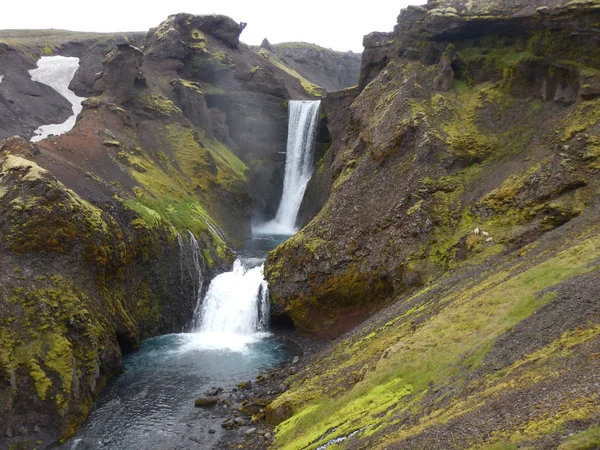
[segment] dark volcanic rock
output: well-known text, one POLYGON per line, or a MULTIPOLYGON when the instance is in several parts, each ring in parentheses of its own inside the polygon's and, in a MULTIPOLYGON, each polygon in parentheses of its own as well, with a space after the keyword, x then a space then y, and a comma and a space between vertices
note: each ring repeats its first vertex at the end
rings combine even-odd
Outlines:
POLYGON ((90 97, 94 95, 94 84, 104 68, 103 63, 107 55, 114 50, 117 45, 125 43, 137 47, 142 47, 145 33, 128 33, 121 35, 101 35, 97 38, 86 38, 71 40, 57 46, 57 53, 66 56, 72 56, 80 58, 79 67, 69 86, 78 96, 86 97, 90 97))
POLYGON ((96 84, 95 90, 117 104, 123 103, 133 98, 135 86, 145 86, 145 80, 140 70, 143 54, 139 49, 128 44, 119 44, 116 49, 109 53, 104 61, 104 71, 101 77, 96 84))
POLYGON ((218 397, 200 397, 195 400, 194 403, 195 406, 198 407, 206 408, 215 406, 218 402, 218 397))

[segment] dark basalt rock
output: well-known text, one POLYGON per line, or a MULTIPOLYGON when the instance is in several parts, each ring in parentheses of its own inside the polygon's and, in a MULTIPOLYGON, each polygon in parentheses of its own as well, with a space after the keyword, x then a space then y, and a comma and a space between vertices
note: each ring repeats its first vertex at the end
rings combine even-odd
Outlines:
POLYGON ((142 62, 143 54, 141 50, 128 44, 119 44, 116 49, 109 53, 104 61, 104 71, 101 78, 97 82, 95 87, 96 93, 101 93, 108 99, 117 104, 125 103, 133 98, 134 94, 134 89, 145 85, 145 79, 140 70, 142 62))
POLYGON ((261 43, 260 48, 266 49, 267 50, 273 52, 275 51, 274 47, 271 45, 267 38, 265 38, 261 43))

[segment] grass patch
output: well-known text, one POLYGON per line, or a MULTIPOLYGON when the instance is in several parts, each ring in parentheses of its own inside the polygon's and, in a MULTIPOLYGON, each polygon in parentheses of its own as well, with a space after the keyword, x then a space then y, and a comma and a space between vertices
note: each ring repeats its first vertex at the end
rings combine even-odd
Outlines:
POLYGON ((568 439, 558 447, 558 450, 593 450, 600 447, 600 426, 595 426, 576 434, 568 439))

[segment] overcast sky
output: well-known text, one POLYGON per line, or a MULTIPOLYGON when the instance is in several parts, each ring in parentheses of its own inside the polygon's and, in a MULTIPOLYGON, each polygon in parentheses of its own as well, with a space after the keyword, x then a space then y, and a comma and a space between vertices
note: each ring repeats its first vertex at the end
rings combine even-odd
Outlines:
POLYGON ((101 0, 97 1, 71 0, 4 0, 0 17, 0 29, 50 28, 83 31, 146 31, 162 22, 168 15, 181 12, 197 14, 210 14, 215 13, 228 15, 238 22, 248 22, 247 26, 240 39, 249 44, 259 44, 265 36, 272 43, 292 41, 304 41, 341 51, 362 51, 362 37, 373 31, 391 31, 402 8, 410 4, 424 4, 427 0, 369 0, 360 2, 344 0, 300 0, 296 2, 276 0, 155 0, 101 0))

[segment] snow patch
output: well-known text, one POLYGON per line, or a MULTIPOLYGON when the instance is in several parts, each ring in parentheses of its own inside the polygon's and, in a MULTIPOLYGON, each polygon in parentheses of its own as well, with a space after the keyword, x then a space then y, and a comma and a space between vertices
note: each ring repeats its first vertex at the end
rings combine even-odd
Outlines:
POLYGON ((82 102, 86 98, 77 96, 74 92, 69 89, 69 85, 79 67, 79 58, 75 57, 51 56, 40 58, 37 63, 37 68, 29 71, 32 80, 45 84, 51 87, 68 100, 72 106, 73 115, 67 119, 64 123, 44 125, 40 127, 35 131, 35 135, 31 138, 31 142, 37 142, 48 137, 50 135, 61 135, 71 130, 74 126, 78 115, 82 109, 82 102))

